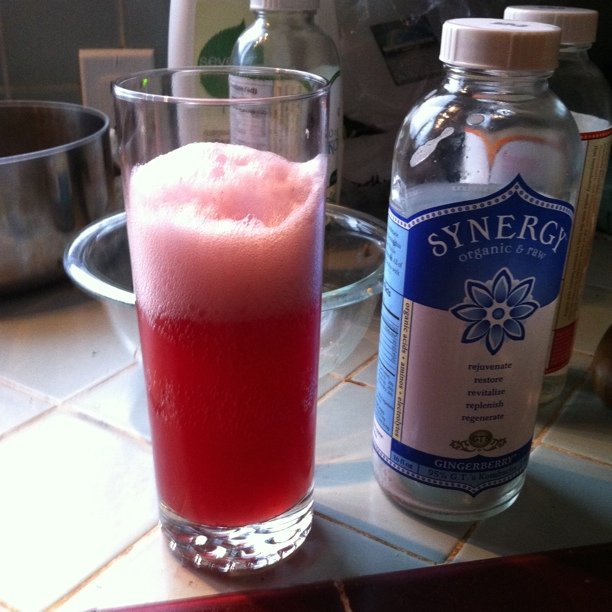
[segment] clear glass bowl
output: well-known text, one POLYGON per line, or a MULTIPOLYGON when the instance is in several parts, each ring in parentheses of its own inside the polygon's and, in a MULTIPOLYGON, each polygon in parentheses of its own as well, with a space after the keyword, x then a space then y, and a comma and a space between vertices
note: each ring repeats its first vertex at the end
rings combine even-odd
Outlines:
MULTIPOLYGON (((384 224, 373 216, 329 203, 326 209, 324 284, 322 302, 321 345, 319 375, 323 376, 331 372, 351 354, 362 339, 369 326, 382 289, 386 229, 384 224)), ((103 303, 118 334, 128 349, 136 351, 139 345, 126 225, 125 213, 121 212, 98 221, 85 228, 67 248, 64 257, 64 267, 71 280, 82 290, 103 303)))

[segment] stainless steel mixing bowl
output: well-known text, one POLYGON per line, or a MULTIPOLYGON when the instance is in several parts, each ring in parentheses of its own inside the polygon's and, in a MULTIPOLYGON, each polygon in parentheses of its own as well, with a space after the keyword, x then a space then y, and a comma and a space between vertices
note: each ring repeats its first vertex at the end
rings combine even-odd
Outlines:
POLYGON ((0 101, 0 295, 36 286, 57 280, 64 275, 62 262, 63 250, 80 229, 114 209, 113 170, 109 139, 109 118, 97 110, 74 104, 39 101, 0 101))

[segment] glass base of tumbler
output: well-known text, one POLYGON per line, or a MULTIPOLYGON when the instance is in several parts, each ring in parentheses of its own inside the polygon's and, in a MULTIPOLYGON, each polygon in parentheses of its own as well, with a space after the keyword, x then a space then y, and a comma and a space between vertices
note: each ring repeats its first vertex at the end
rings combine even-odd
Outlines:
POLYGON ((208 526, 190 522, 180 517, 160 503, 160 515, 163 533, 171 550, 181 561, 197 568, 232 574, 247 573, 272 566, 295 552, 305 540, 311 528, 313 513, 312 491, 289 511, 267 521, 250 525, 237 527, 208 526))

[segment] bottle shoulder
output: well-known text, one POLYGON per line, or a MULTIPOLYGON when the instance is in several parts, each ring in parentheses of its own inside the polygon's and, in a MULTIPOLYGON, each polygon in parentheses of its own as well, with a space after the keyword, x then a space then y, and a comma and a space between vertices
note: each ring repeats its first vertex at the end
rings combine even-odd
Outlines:
POLYGON ((519 174, 535 191, 574 203, 580 169, 580 138, 574 119, 565 105, 550 90, 534 97, 491 96, 485 99, 440 88, 418 103, 405 119, 397 136, 393 161, 391 199, 399 211, 425 206, 424 192, 432 193, 428 186, 438 185, 434 200, 447 191, 443 185, 462 186, 460 192, 453 188, 454 198, 464 194, 494 191, 512 181, 519 174))
POLYGON ((536 96, 514 93, 476 95, 472 92, 453 92, 442 87, 430 93, 415 104, 404 120, 400 130, 400 136, 417 142, 450 128, 455 132, 474 131, 497 133, 515 129, 521 132, 529 130, 566 133, 572 137, 575 127, 571 112, 556 93, 547 90, 536 96))
POLYGON ((599 68, 590 61, 561 61, 557 70, 552 76, 550 80, 551 89, 560 97, 570 110, 610 121, 612 120, 612 93, 607 80, 599 68))
POLYGON ((315 24, 305 23, 299 26, 294 23, 280 24, 269 24, 262 20, 258 20, 240 36, 235 45, 231 57, 232 62, 241 65, 272 65, 283 68, 292 68, 304 70, 313 70, 321 66, 340 66, 340 59, 335 44, 331 38, 315 24))

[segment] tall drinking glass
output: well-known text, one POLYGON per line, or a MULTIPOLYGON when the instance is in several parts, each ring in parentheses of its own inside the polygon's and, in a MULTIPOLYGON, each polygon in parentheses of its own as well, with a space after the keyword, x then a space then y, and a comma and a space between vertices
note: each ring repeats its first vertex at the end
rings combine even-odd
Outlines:
POLYGON ((113 85, 131 255, 162 527, 173 553, 196 566, 226 572, 252 571, 275 563, 299 548, 311 526, 324 228, 324 201, 326 166, 327 82, 320 77, 292 70, 208 66, 196 69, 158 70, 129 76, 113 85))

